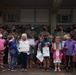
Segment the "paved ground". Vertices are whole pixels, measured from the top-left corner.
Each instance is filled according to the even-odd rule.
[[[70,73],[66,73],[64,69],[63,68],[61,72],[54,72],[53,69],[48,72],[44,71],[42,71],[42,69],[35,68],[31,69],[27,69],[29,70],[26,72],[21,72],[21,69],[18,68],[16,72],[11,72],[6,69],[6,71],[5,72],[1,72],[0,70],[0,75],[76,75],[76,70],[75,68],[73,73],[68,72]]]

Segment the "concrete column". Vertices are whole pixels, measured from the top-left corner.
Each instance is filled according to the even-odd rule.
[[[54,31],[55,28],[56,30],[56,14],[52,14],[51,12],[51,33],[55,32]]]

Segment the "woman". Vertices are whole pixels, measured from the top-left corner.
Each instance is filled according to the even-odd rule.
[[[21,61],[22,67],[22,72],[26,72],[27,70],[27,54],[29,51],[29,46],[30,48],[29,41],[27,39],[27,34],[23,33],[21,37],[21,40],[19,42],[19,47],[18,48],[21,53],[21,57],[22,63]]]

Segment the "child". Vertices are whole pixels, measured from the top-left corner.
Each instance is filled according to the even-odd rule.
[[[76,39],[75,41],[75,52],[73,58],[73,64],[75,65],[73,65],[75,69],[76,67]]]
[[[62,63],[65,64],[66,56],[66,52],[65,54],[66,49],[64,47],[63,53],[63,58],[62,56],[63,60],[62,58]],[[62,42],[62,44],[63,48],[66,40],[67,40],[67,35],[68,34],[64,35],[63,39],[64,39]],[[64,66],[64,69],[66,69],[66,66]]]
[[[48,35],[44,35],[44,38],[42,42],[41,43],[41,48],[40,48],[42,55],[43,53],[44,59],[43,63],[44,65],[44,69],[45,71],[49,71],[50,63],[49,61],[50,57],[50,53],[52,44],[50,40],[48,39]],[[45,53],[47,49],[47,52],[48,50],[47,54]]]
[[[41,43],[43,39],[42,39],[40,36],[39,41],[37,45],[37,49],[38,51],[36,52],[40,51]],[[38,68],[42,67],[42,62],[39,62],[41,61],[37,59],[38,67]]]
[[[0,33],[0,67],[2,71],[5,71],[3,65],[3,59],[5,47],[4,48],[5,40],[1,38],[4,36]]]
[[[55,65],[55,70],[53,71],[58,71],[56,70],[61,71],[60,66],[61,61],[62,57],[62,43],[60,41],[60,37],[58,36],[56,36],[55,41],[53,44],[52,48],[53,52],[53,57],[54,61],[53,61]]]
[[[8,43],[9,47],[9,51],[11,59],[10,58],[10,62],[9,69],[8,70],[12,71],[16,71],[14,68],[15,65],[17,60],[17,49],[14,37],[13,35],[10,35],[8,39],[9,39]]]
[[[18,48],[21,53],[21,57],[22,63],[21,61],[22,68],[22,72],[26,72],[27,70],[27,53],[28,53],[30,48],[29,41],[27,39],[27,34],[23,33],[21,37],[21,40],[19,42],[19,47]]]
[[[50,54],[50,61],[49,59],[50,63],[50,67],[52,66],[53,56],[53,51],[51,49]],[[48,35],[48,39],[52,42],[53,45],[53,36],[51,35],[49,37]],[[51,69],[52,68],[50,68],[50,69]]]
[[[32,68],[34,63],[33,59],[34,57],[35,44],[35,41],[33,37],[30,37],[28,40],[30,44],[30,49],[28,55],[28,64],[27,65],[29,66],[26,66]],[[34,42],[30,43],[30,41],[31,40]]]
[[[69,71],[73,71],[73,58],[75,47],[75,43],[71,38],[70,34],[68,34],[67,37],[67,39],[64,45],[64,47],[66,50],[65,54],[66,52],[66,71],[68,72]],[[69,60],[70,62],[70,67],[69,64]]]

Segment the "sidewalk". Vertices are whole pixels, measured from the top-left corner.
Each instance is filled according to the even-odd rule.
[[[42,69],[34,68],[31,69],[27,69],[29,70],[26,72],[21,72],[21,69],[17,69],[17,71],[15,72],[11,72],[6,69],[6,71],[4,72],[0,71],[0,75],[76,75],[76,70],[75,68],[73,73],[69,72],[67,73],[63,68],[61,72],[54,72],[54,70],[52,68],[51,70],[47,72],[48,71],[42,71]]]

